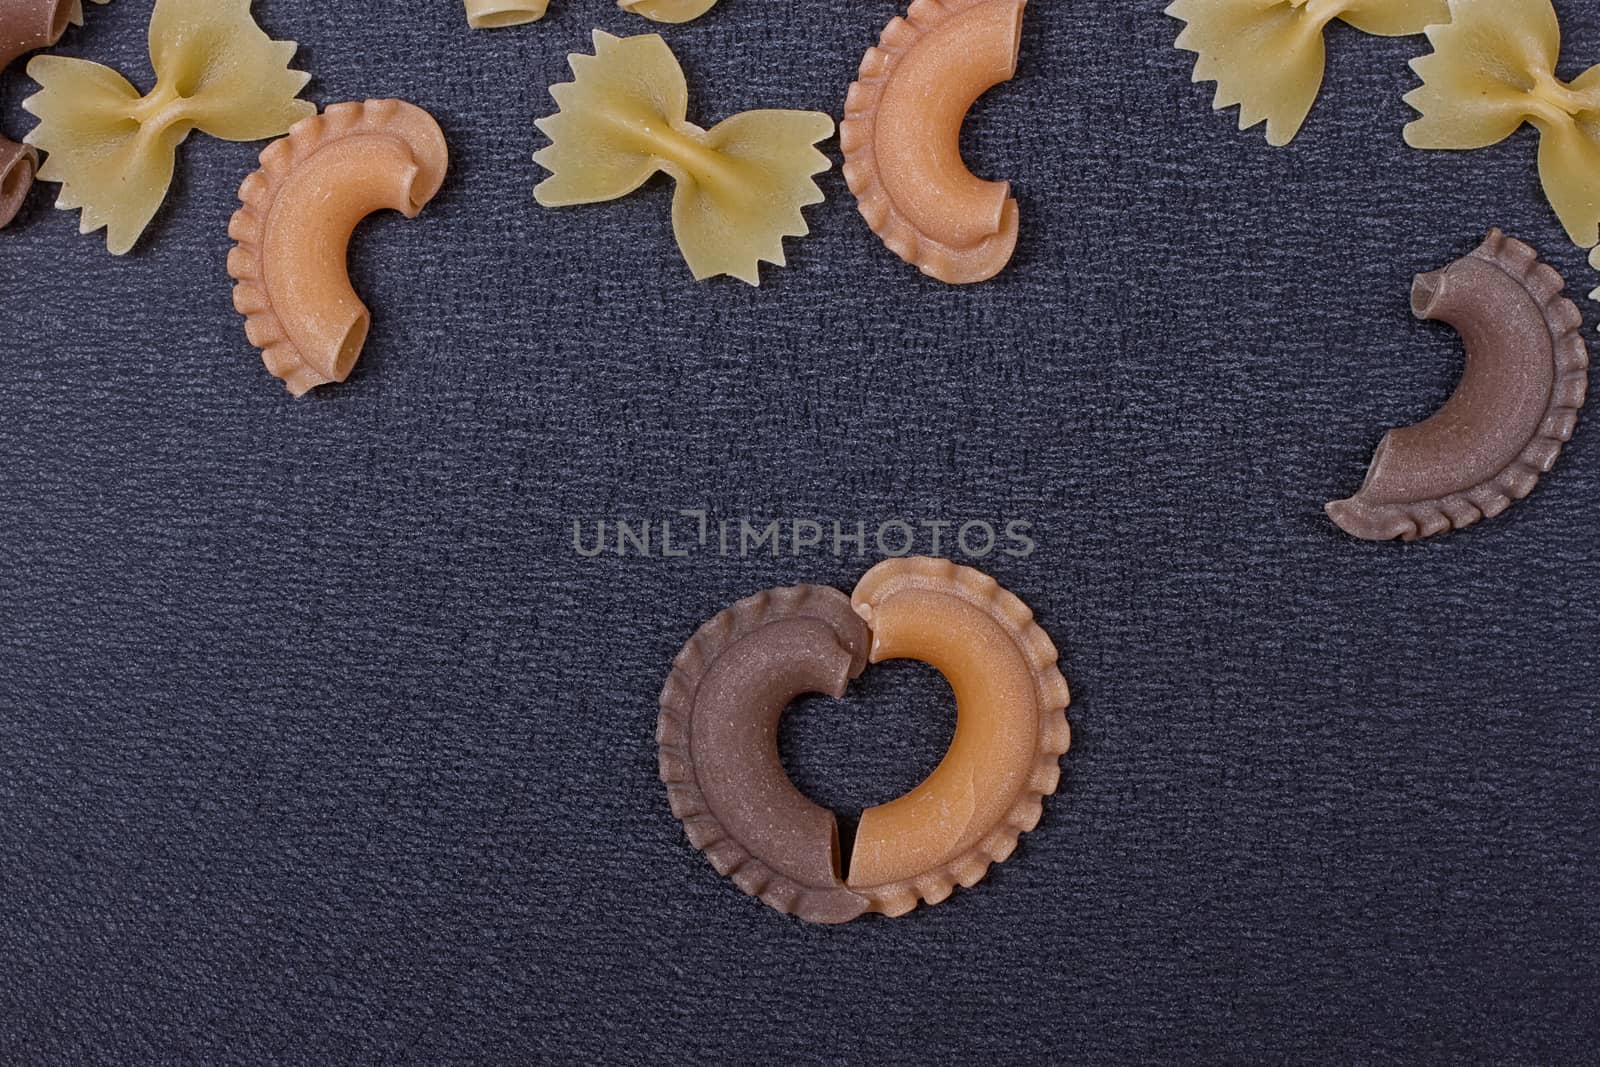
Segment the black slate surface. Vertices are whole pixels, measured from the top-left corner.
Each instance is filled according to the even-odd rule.
[[[978,104],[966,140],[975,170],[1014,179],[1026,221],[1015,265],[993,284],[955,290],[917,276],[868,233],[836,168],[806,238],[760,288],[692,281],[673,248],[662,181],[617,204],[552,212],[532,204],[534,119],[590,30],[648,31],[605,0],[558,0],[542,25],[474,34],[449,0],[354,5],[261,0],[257,15],[275,36],[298,39],[313,101],[405,96],[438,116],[455,153],[449,184],[419,220],[377,217],[357,235],[351,269],[377,320],[352,381],[296,403],[262,369],[230,304],[225,226],[259,146],[190,139],[168,204],[134,255],[116,261],[39,190],[0,248],[0,1062],[29,1063],[1034,1062],[1586,1062],[1598,1039],[1600,441],[1587,425],[1533,498],[1494,523],[1415,547],[1358,544],[1326,522],[1320,504],[1355,490],[1382,430],[1423,417],[1447,397],[1462,366],[1458,339],[1408,316],[1409,278],[1465,253],[1495,224],[1541,247],[1580,292],[1594,281],[1539,194],[1531,130],[1477,154],[1414,153],[1399,138],[1420,39],[1382,40],[1333,29],[1326,92],[1300,140],[1280,151],[1213,112],[1157,3],[1033,3],[1019,77]],[[655,698],[673,653],[704,619],[750,591],[803,580],[852,586],[872,557],[581,557],[573,521],[666,519],[694,507],[731,519],[1031,521],[1036,553],[981,562],[1032,605],[1065,652],[1076,743],[1041,827],[980,887],[905,919],[811,929],[742,896],[688,846],[654,775]],[[699,120],[758,106],[839,109],[861,55],[899,4],[728,0],[702,22],[665,31],[687,68]],[[846,701],[812,701],[788,719],[783,748],[796,780],[847,816],[908,789],[935,765],[954,725],[953,701],[930,669],[877,667]],[[62,45],[150,84],[142,34],[151,0],[116,0]],[[1600,13],[1562,0],[1570,74],[1600,57]],[[13,70],[0,91],[0,125],[20,134],[25,80]]]

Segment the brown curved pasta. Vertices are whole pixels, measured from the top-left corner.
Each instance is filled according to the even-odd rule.
[[[896,17],[884,28],[878,45],[868,51],[848,95],[840,134],[845,176],[866,221],[892,251],[934,278],[956,284],[979,282],[994,276],[1011,260],[1018,236],[1019,212],[1008,182],[983,181],[970,173],[960,155],[960,128],[971,105],[988,89],[1015,76],[1025,0],[914,0],[904,18]]]
[[[332,105],[322,114],[307,118],[260,154],[261,168],[244,181],[239,195],[243,205],[230,222],[229,233],[237,243],[228,258],[228,270],[235,279],[234,306],[247,317],[246,336],[261,349],[266,367],[298,397],[318,385],[345,380],[353,367],[366,339],[372,316],[351,287],[346,268],[347,243],[361,220],[378,210],[393,209],[413,219],[439,191],[448,165],[448,149],[438,125],[427,112],[401,100],[380,100]]]
[[[1563,296],[1564,280],[1529,247],[1494,230],[1477,250],[1440,271],[1416,277],[1412,306],[1417,317],[1447,322],[1462,334],[1467,353],[1465,372],[1452,398],[1427,421],[1388,433],[1379,446],[1364,484],[1354,497],[1327,505],[1329,517],[1348,533],[1367,540],[1422,539],[1494,517],[1533,491],[1541,475],[1550,471],[1573,432],[1587,391],[1588,350],[1581,334],[1582,316],[1575,304]]]
[[[803,694],[817,692],[839,697],[866,665],[868,633],[842,592],[822,586],[800,586],[764,592],[741,601],[706,623],[683,648],[661,694],[657,737],[661,777],[666,784],[673,813],[682,821],[693,845],[703,851],[718,871],[777,910],[814,922],[833,923],[851,920],[867,910],[867,901],[846,889],[839,877],[839,844],[835,816],[800,794],[781,766],[776,741],[778,720],[789,704]]]
[[[8,226],[20,210],[33,183],[38,164],[37,154],[29,147],[0,136],[0,228]]]
[[[14,60],[29,52],[55,44],[63,36],[75,13],[82,13],[75,0],[0,0],[0,72],[4,71]]]

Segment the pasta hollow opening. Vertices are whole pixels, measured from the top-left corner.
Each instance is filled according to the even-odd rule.
[[[350,324],[336,350],[333,360],[333,377],[335,381],[342,381],[348,377],[364,348],[371,324],[371,315],[364,311],[358,314]]]
[[[53,41],[59,40],[65,33],[71,21],[77,7],[72,0],[57,0],[51,13],[49,21],[49,38]]]
[[[0,148],[0,220],[8,220],[16,214],[32,184],[35,169],[33,155],[18,145],[17,150],[9,154]]]
[[[548,11],[548,0],[466,0],[465,5],[469,26],[474,29],[496,29],[520,25],[542,19]]]

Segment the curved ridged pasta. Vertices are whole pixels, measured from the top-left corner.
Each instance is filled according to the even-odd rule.
[[[1174,0],[1165,13],[1186,23],[1174,46],[1197,54],[1193,82],[1216,81],[1215,110],[1240,105],[1239,127],[1242,131],[1265,121],[1267,142],[1274,146],[1285,146],[1298,134],[1320,93],[1325,69],[1324,30],[1335,18],[1371,35],[1406,36],[1422,33],[1427,26],[1449,20],[1448,0]]]
[[[892,251],[930,276],[952,284],[974,283],[993,277],[1011,260],[1018,236],[1019,212],[1008,183],[981,180],[969,172],[960,154],[960,129],[971,106],[985,91],[1015,76],[1025,0],[914,0],[905,16],[892,19],[862,61],[857,81],[849,89],[840,135],[845,177],[868,224]]]
[[[845,885],[870,901],[871,910],[897,916],[914,909],[919,899],[933,905],[948,897],[956,884],[971,887],[1014,852],[1020,835],[1038,825],[1043,799],[1058,789],[1061,757],[1069,750],[1071,733],[1064,711],[1071,701],[1068,686],[1058,667],[1058,651],[1025,604],[986,574],[939,558],[888,559],[865,574],[852,593],[852,605],[872,631],[871,663],[906,657],[928,663],[940,671],[954,689],[957,705],[956,735],[943,761],[923,783],[901,798],[862,813]]]
[[[1418,276],[1412,295],[1416,317],[1444,321],[1461,332],[1467,351],[1465,372],[1451,400],[1425,422],[1388,433],[1380,444],[1364,484],[1355,497],[1327,505],[1328,515],[1346,532],[1366,540],[1413,540],[1434,536],[1496,516],[1532,492],[1542,475],[1549,472],[1572,436],[1587,393],[1588,350],[1581,333],[1583,318],[1575,304],[1563,296],[1564,280],[1532,248],[1495,230],[1477,250],[1440,271]]]
[[[785,773],[777,749],[777,724],[792,700],[809,692],[840,697],[865,667],[869,634],[842,592],[827,587],[799,586],[766,591],[738,602],[702,626],[679,653],[661,694],[657,734],[660,773],[674,814],[681,820],[692,845],[705,854],[717,871],[779,911],[816,923],[844,923],[866,912],[869,903],[843,886],[836,816],[799,793]]]
[[[802,209],[825,199],[813,178],[831,165],[814,146],[833,132],[833,119],[815,112],[764,110],[735,115],[707,131],[687,121],[687,84],[675,56],[660,35],[649,34],[620,39],[595,30],[595,55],[570,55],[575,80],[550,87],[560,111],[535,123],[552,143],[533,158],[552,174],[535,188],[535,199],[547,208],[594,203],[620,198],[638,188],[657,170],[669,174],[676,183],[672,213],[674,234],[696,279],[726,274],[758,286],[760,262],[785,265],[783,239],[809,233]]]
[[[370,325],[371,314],[353,290],[346,269],[347,244],[360,221],[376,211],[392,208],[413,219],[440,189],[448,164],[448,149],[438,125],[427,112],[401,100],[383,100],[331,105],[323,114],[307,118],[260,154],[261,168],[246,179],[239,192],[242,206],[230,222],[229,234],[237,243],[228,256],[228,271],[236,281],[234,305],[246,318],[246,335],[262,352],[265,365],[298,397],[316,386],[346,379],[360,354]]]
[[[618,6],[630,12],[658,22],[675,24],[688,22],[700,17],[716,6],[718,0],[618,0]]]
[[[0,74],[19,57],[29,52],[54,45],[64,34],[69,24],[82,25],[83,11],[80,0],[0,0]],[[37,150],[0,135],[0,228],[6,227],[15,217],[33,183],[39,162]],[[109,0],[95,0],[103,5]]]
[[[465,8],[469,26],[474,29],[500,28],[524,24],[542,19],[547,12],[549,0],[465,0]]]
[[[99,64],[72,58],[40,56],[30,62],[27,73],[44,87],[22,105],[41,120],[25,140],[48,154],[38,178],[63,184],[56,206],[82,210],[81,233],[106,228],[108,250],[119,255],[130,250],[164,200],[172,179],[176,149],[195,128],[225,140],[252,141],[279,135],[316,109],[297,97],[310,75],[288,68],[296,43],[273,41],[252,19],[249,0],[157,0],[149,29],[149,53],[156,76],[156,87],[143,98],[121,75]]]
[[[1562,34],[1551,0],[1451,0],[1452,21],[1427,30],[1434,52],[1411,62],[1424,84],[1404,97],[1422,116],[1405,127],[1406,142],[1416,148],[1469,150],[1497,143],[1528,122],[1540,132],[1539,168],[1544,189],[1573,242],[1588,249],[1600,242],[1600,66],[1595,66],[1569,84],[1555,77]]]

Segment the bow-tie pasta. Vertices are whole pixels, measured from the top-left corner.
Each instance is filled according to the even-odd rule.
[[[1560,25],[1550,0],[1452,0],[1452,22],[1427,29],[1435,51],[1411,64],[1424,83],[1405,98],[1423,116],[1406,127],[1407,144],[1426,149],[1476,149],[1502,141],[1526,122],[1540,132],[1539,166],[1544,189],[1572,240],[1583,248],[1600,244],[1600,65],[1567,84],[1555,76],[1561,41]]]
[[[53,56],[36,57],[27,72],[44,87],[22,105],[41,120],[25,141],[49,154],[38,178],[62,184],[57,207],[82,210],[81,233],[106,228],[108,250],[117,255],[130,251],[164,200],[171,182],[177,148],[195,128],[228,141],[253,141],[280,135],[316,109],[297,97],[310,75],[288,68],[297,44],[272,40],[252,19],[249,0],[158,0],[149,28],[149,52],[157,84],[143,96],[114,70],[85,60]]]

